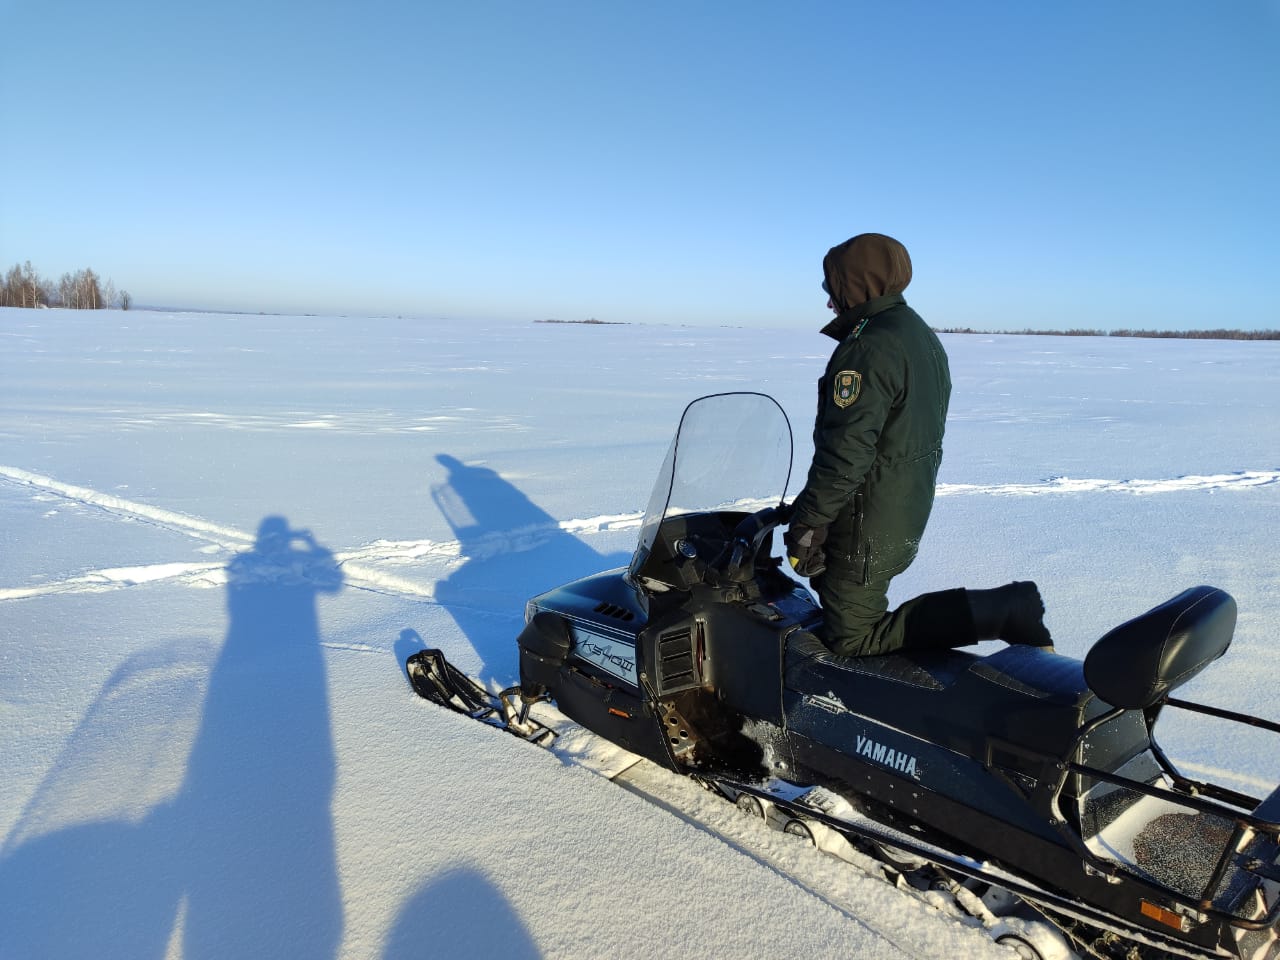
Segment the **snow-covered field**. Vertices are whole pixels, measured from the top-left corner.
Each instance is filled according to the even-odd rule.
[[[653,478],[684,404],[701,394],[742,388],[772,393],[790,414],[798,443],[792,493],[802,481],[815,382],[827,355],[820,310],[791,329],[755,330],[0,309],[0,957],[7,958],[816,957],[1007,956],[980,932],[949,920],[676,781],[670,789],[718,826],[716,836],[611,784],[590,770],[612,761],[589,737],[566,735],[559,755],[496,734],[414,697],[400,668],[406,654],[430,644],[493,687],[515,681],[514,641],[528,596],[628,557]],[[896,601],[926,590],[1037,579],[1059,651],[1079,657],[1105,630],[1196,583],[1218,584],[1236,596],[1241,614],[1233,650],[1185,690],[1194,697],[1280,719],[1275,633],[1280,624],[1280,343],[974,336],[945,336],[955,384],[939,498],[919,561],[893,585]],[[1243,789],[1266,793],[1280,778],[1275,741],[1238,743],[1204,728],[1171,724],[1165,737],[1177,759],[1201,773],[1237,767]]]

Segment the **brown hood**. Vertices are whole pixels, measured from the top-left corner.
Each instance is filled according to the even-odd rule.
[[[830,250],[823,260],[824,274],[833,303],[842,313],[875,298],[903,292],[909,284],[912,276],[911,260],[906,249],[900,242],[882,234],[870,233],[856,236]]]

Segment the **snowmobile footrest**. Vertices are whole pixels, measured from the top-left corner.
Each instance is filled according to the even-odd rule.
[[[530,707],[535,703],[549,698],[545,696],[525,700],[518,685],[502,690],[498,697],[505,729],[515,735],[540,745],[548,745],[557,735],[555,730],[529,717]]]

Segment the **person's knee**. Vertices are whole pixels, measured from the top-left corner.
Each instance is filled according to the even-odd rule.
[[[828,637],[824,641],[832,653],[844,657],[855,658],[870,655],[872,651],[870,647],[871,635],[869,634],[844,636],[834,639]]]
[[[863,656],[876,654],[876,636],[888,613],[887,591],[875,585],[868,587],[856,584],[837,586],[828,582],[820,593],[824,613],[825,627],[823,640],[832,651],[842,656]]]

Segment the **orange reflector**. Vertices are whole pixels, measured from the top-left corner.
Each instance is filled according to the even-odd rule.
[[[631,719],[631,715],[629,713],[617,708],[611,707],[607,710],[609,714],[626,719]]]
[[[1188,932],[1190,928],[1190,922],[1186,917],[1142,899],[1141,904],[1141,911],[1142,915],[1182,932]]]

